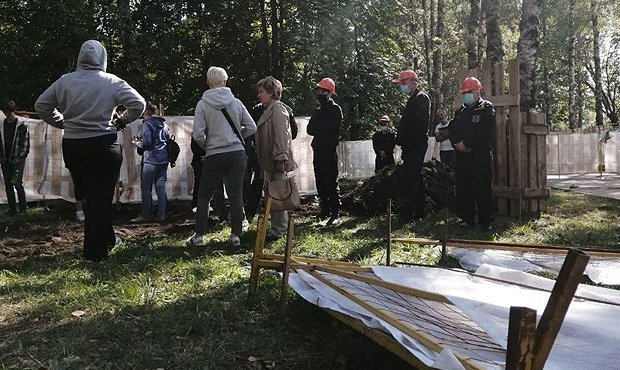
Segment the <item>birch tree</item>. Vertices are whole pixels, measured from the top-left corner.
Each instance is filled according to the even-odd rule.
[[[535,78],[536,62],[539,44],[539,36],[538,29],[542,0],[522,0],[522,12],[520,24],[520,35],[518,45],[518,54],[520,77],[520,103],[521,111],[526,112],[535,107]]]

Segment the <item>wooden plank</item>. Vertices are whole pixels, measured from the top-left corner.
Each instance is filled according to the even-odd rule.
[[[506,127],[506,121],[505,108],[501,107],[496,109],[496,118],[495,139],[493,171],[493,182],[496,186],[507,187],[508,185],[508,176],[507,163],[508,145]],[[506,197],[497,194],[493,191],[497,208],[497,213],[504,215],[508,213],[508,202]]]
[[[524,158],[522,157],[521,142],[521,115],[518,107],[509,107],[509,116],[507,124],[509,135],[509,153],[507,162],[509,165],[509,180],[508,185],[512,188],[521,189],[523,186],[521,174],[524,163]],[[509,201],[510,207],[510,215],[515,216],[520,216],[521,212],[521,203],[520,199],[512,199]]]
[[[539,198],[538,207],[540,212],[546,211],[546,205],[547,201],[550,197],[550,191],[547,185],[547,143],[546,141],[547,135],[536,136],[537,170],[537,174],[538,178],[537,180],[538,188],[543,190],[547,193],[545,197]]]
[[[288,285],[288,281],[291,264],[291,258],[294,230],[294,219],[293,215],[289,212],[289,216],[287,228],[287,239],[282,270],[282,280],[280,296],[281,311],[284,315],[286,313],[287,301]]]
[[[545,136],[549,134],[549,130],[548,126],[544,125],[534,124],[527,124],[523,125],[523,132],[524,134],[533,135],[545,135]]]
[[[480,80],[483,87],[483,91],[484,93],[483,97],[488,100],[493,94],[493,84],[492,80],[493,70],[493,65],[491,61],[487,59],[483,61],[481,69]]]
[[[518,106],[520,101],[518,94],[517,96],[513,95],[509,95],[503,94],[505,95],[495,95],[489,96],[487,100],[491,101],[495,107],[501,107]]]
[[[550,197],[550,189],[548,188],[526,188],[523,192],[523,198],[526,199],[549,199]]]
[[[494,241],[488,241],[453,239],[449,239],[445,241],[446,246],[451,247],[478,249],[491,249],[537,253],[564,254],[573,247],[569,246],[536,244],[524,244]],[[620,258],[620,250],[595,247],[582,247],[581,250],[593,257],[601,257]],[[442,245],[444,241],[436,239],[412,238],[393,238],[393,242],[408,244],[427,245]]]
[[[392,226],[392,207],[391,209],[392,203],[391,198],[388,198],[387,209],[387,238],[386,261],[386,266],[390,266],[391,262],[391,248]]]
[[[535,346],[536,324],[536,311],[526,307],[510,307],[508,335],[506,357],[506,370],[531,370],[534,354]]]
[[[582,251],[575,249],[571,249],[568,254],[562,266],[548,302],[542,315],[536,331],[536,349],[532,369],[537,370],[542,370],[558,334],[569,307],[589,260],[589,256]]]
[[[431,370],[432,368],[427,365],[416,357],[390,335],[377,329],[370,328],[364,324],[359,320],[343,314],[326,308],[323,308],[326,312],[366,337],[370,339],[382,347],[388,350],[398,357],[411,365],[416,369],[423,370]]]
[[[295,260],[305,263],[323,264],[330,265],[335,265],[356,266],[361,267],[361,265],[355,263],[335,260],[329,260],[317,258],[308,257],[300,256],[294,256]],[[270,260],[274,260],[283,261],[285,256],[282,255],[264,253],[261,255],[261,259]]]
[[[270,197],[266,197],[265,214],[257,220],[257,229],[252,261],[249,285],[248,298],[251,299],[255,293],[256,289],[257,289],[260,272],[259,260],[260,260],[263,253],[266,234],[271,208],[272,199]]]
[[[524,138],[527,138],[527,148],[528,152],[527,157],[528,161],[527,163],[527,167],[523,168],[523,172],[527,172],[527,182],[523,184],[524,188],[538,188],[539,184],[538,183],[539,176],[538,175],[539,169],[538,165],[537,142],[539,137],[535,135],[523,135]],[[537,213],[538,211],[539,213],[538,202],[536,199],[525,199],[524,203],[529,204],[528,211]],[[521,122],[527,122],[526,120]]]
[[[495,96],[504,95],[506,92],[504,79],[505,75],[505,67],[503,63],[498,63],[493,65],[493,75],[494,91],[492,95]]]
[[[510,166],[509,171],[509,186],[513,188],[522,189],[523,185],[521,175],[522,169],[525,164],[521,149],[521,119],[519,107],[509,107],[509,114],[508,128],[509,134],[509,162]],[[511,95],[520,96],[520,82],[519,65],[517,59],[513,59],[508,62],[508,71],[509,83],[508,90]],[[520,216],[521,204],[521,200],[510,200],[510,214],[513,216]]]
[[[499,198],[504,198],[504,200],[509,199],[520,199],[522,196],[521,190],[517,189],[514,189],[507,186],[499,185],[493,185],[493,195]]]

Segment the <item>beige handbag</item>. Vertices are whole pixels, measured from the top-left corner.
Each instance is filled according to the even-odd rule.
[[[278,180],[272,180],[267,183],[266,195],[272,198],[272,202],[271,209],[274,211],[294,210],[300,206],[300,198],[298,188],[293,176],[287,177],[289,178]]]

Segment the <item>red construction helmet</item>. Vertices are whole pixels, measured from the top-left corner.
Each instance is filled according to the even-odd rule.
[[[419,80],[418,75],[412,70],[405,70],[401,72],[400,73],[398,79],[393,82],[399,83],[403,83],[402,82],[409,79],[414,79],[417,83]]]
[[[328,91],[332,94],[335,93],[336,85],[335,87],[335,82],[330,78],[323,78],[316,86],[316,88],[320,88]]]
[[[476,78],[474,77],[467,77],[462,83],[460,87],[460,89],[461,93],[465,93],[474,90],[479,91],[483,89],[481,82]]]

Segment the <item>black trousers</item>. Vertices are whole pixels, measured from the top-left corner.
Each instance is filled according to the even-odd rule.
[[[490,152],[484,152],[460,153],[456,153],[456,188],[457,210],[459,217],[468,223],[474,224],[476,207],[478,212],[478,223],[482,225],[488,225],[493,221],[492,210],[492,182],[491,157]]]
[[[25,166],[25,161],[18,164],[14,164],[9,162],[3,163],[0,165],[4,182],[5,190],[10,212],[17,212],[17,208],[15,194],[17,192],[20,213],[26,210],[27,206],[25,194],[25,190],[23,186],[23,174]]]
[[[320,203],[321,214],[324,215],[338,216],[340,203],[339,190],[337,181],[338,175],[338,156],[336,152],[323,152],[315,150],[313,161],[315,181]]]
[[[405,175],[404,177],[405,183],[404,206],[400,216],[404,219],[410,219],[412,216],[420,218],[425,216],[425,197],[422,170],[422,166],[424,161],[424,157],[427,150],[428,144],[424,144],[411,148],[403,148],[402,156]]]
[[[84,139],[63,139],[62,143],[64,162],[75,182],[83,185],[85,222],[84,227],[84,234],[83,255],[85,259],[99,261],[107,258],[108,252],[115,244],[115,236],[112,223],[113,215],[113,198],[122,160],[122,151],[115,134]]]

